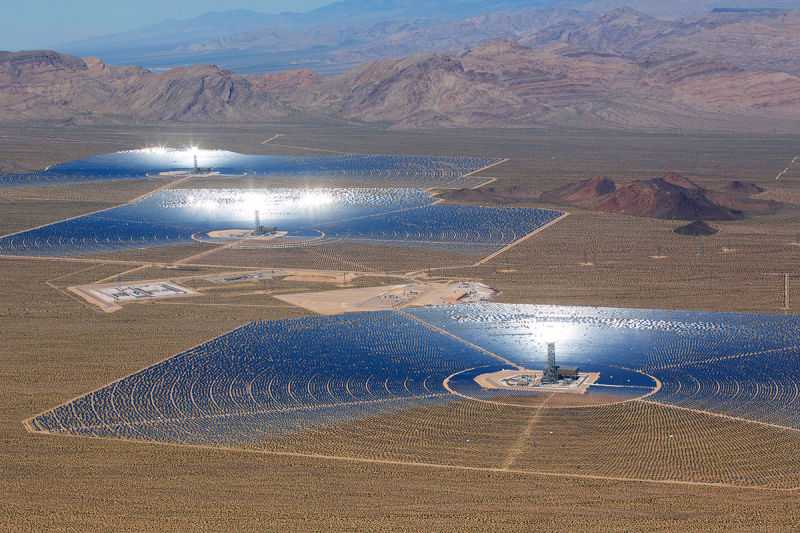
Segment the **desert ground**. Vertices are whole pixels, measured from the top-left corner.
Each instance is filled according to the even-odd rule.
[[[590,531],[790,531],[800,520],[796,454],[798,434],[698,413],[633,405],[613,406],[593,413],[503,409],[460,400],[446,408],[407,411],[401,419],[378,416],[307,435],[298,434],[263,449],[219,450],[39,435],[27,432],[21,421],[252,320],[284,319],[308,314],[292,294],[398,285],[411,274],[431,284],[470,279],[497,289],[499,302],[786,313],[800,309],[800,225],[792,205],[775,215],[717,224],[721,233],[707,238],[686,238],[672,233],[681,223],[570,209],[570,216],[481,265],[458,254],[398,250],[391,254],[366,244],[315,249],[293,267],[341,272],[342,278],[305,274],[218,284],[208,276],[288,267],[287,258],[257,250],[218,250],[203,244],[119,253],[76,260],[0,258],[0,395],[1,529],[12,531],[360,530],[579,529]],[[472,155],[510,159],[480,174],[495,185],[540,192],[598,174],[633,180],[677,171],[710,188],[737,179],[757,183],[790,205],[800,196],[800,167],[790,163],[800,152],[800,137],[534,130],[396,131],[338,123],[286,123],[257,126],[63,126],[0,126],[0,168],[7,171],[32,170],[94,154],[154,145],[192,145],[261,154],[322,154],[331,152]],[[169,178],[0,190],[0,235],[118,205],[171,183]],[[128,305],[108,314],[75,295],[68,288],[100,282],[177,279],[200,295]],[[753,456],[747,468],[731,466],[731,457]],[[691,471],[687,457],[702,458],[703,471]],[[664,435],[677,435],[684,445],[671,448]],[[581,464],[601,475],[583,475]],[[652,462],[653,450],[668,462]],[[476,444],[463,450],[466,438]]]

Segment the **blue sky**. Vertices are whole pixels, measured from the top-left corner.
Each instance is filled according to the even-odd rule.
[[[247,9],[268,13],[287,11],[305,11],[331,2],[331,0],[0,0],[0,50],[10,50],[52,48],[69,41],[128,30],[155,23],[171,18],[188,18],[208,12],[232,9]]]

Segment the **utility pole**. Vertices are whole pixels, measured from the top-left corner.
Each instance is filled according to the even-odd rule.
[[[787,311],[791,310],[790,301],[790,276],[787,272],[784,276],[784,310]]]
[[[791,279],[794,274],[786,272],[772,272],[765,275],[772,277],[777,277],[779,276],[783,278],[783,307],[777,308],[787,313],[792,310],[791,303]]]

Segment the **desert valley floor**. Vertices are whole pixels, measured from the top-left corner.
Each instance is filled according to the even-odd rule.
[[[259,127],[0,127],[0,347],[2,454],[0,529],[37,531],[237,529],[437,530],[547,528],[598,530],[787,530],[800,521],[797,446],[800,442],[800,341],[798,334],[800,228],[800,137],[516,130],[390,131],[350,125],[286,123]],[[543,203],[537,195],[597,175],[631,181],[678,173],[707,189],[719,189],[734,180],[762,188],[757,199],[781,202],[781,209],[762,216],[715,222],[719,234],[687,238],[672,231],[684,223]],[[564,362],[594,376],[579,395],[479,388],[479,376],[541,368],[551,338]],[[496,199],[451,200],[449,191],[485,191],[491,186]],[[216,172],[185,172],[198,164]],[[502,201],[510,190],[519,201]]]

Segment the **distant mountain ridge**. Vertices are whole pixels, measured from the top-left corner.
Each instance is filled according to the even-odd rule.
[[[6,120],[159,120],[255,122],[301,114],[380,124],[396,128],[465,127],[545,127],[749,131],[753,132],[800,131],[800,26],[800,13],[717,13],[692,21],[665,21],[625,8],[599,16],[587,16],[580,12],[557,10],[490,14],[452,23],[465,31],[489,35],[494,27],[513,34],[514,39],[493,40],[452,53],[424,53],[369,62],[335,77],[324,77],[311,70],[294,70],[265,75],[238,75],[220,67],[202,66],[155,71],[134,67],[114,67],[94,58],[81,59],[52,52],[0,53],[0,115]],[[411,26],[397,31],[399,42],[422,41],[428,29]]]
[[[382,58],[396,58],[419,52],[457,52],[488,39],[521,39],[547,25],[555,24],[555,20],[535,22],[533,12],[560,11],[565,12],[579,10],[584,18],[622,7],[631,7],[641,12],[673,19],[704,16],[717,7],[726,11],[764,7],[758,2],[743,0],[691,0],[511,0],[344,0],[304,13],[266,14],[241,10],[213,12],[186,20],[171,20],[138,30],[65,44],[58,49],[77,56],[96,56],[113,65],[137,65],[159,69],[201,63],[214,63],[238,73],[261,73],[292,68],[313,68],[319,72],[340,73],[356,65]],[[475,24],[474,18],[489,15],[504,17],[511,24],[504,28],[496,21]],[[778,8],[800,8],[800,0],[773,0],[771,4]]]
[[[99,120],[186,121],[249,121],[256,117],[261,120],[288,116],[290,110],[266,92],[255,89],[249,80],[213,66],[193,66],[158,74],[136,67],[111,67],[94,58],[81,59],[49,51],[33,51],[13,53],[0,53],[0,113],[6,120],[44,120],[85,121]]]
[[[64,44],[61,49],[73,55],[102,57],[106,62],[170,66],[201,61],[211,52],[225,50],[257,49],[270,54],[276,45],[281,52],[294,52],[294,56],[313,50],[318,54],[332,50],[351,48],[356,43],[367,44],[389,36],[381,28],[390,32],[404,25],[411,25],[418,28],[503,10],[548,8],[557,4],[560,0],[343,0],[303,13],[266,14],[245,10],[213,12],[185,20],[170,20],[137,30]],[[222,57],[235,67],[240,66],[233,58]],[[242,71],[259,71],[245,66]],[[285,59],[290,62],[293,56],[287,55]]]
[[[795,129],[800,118],[800,73],[795,39],[786,37],[800,31],[800,14],[778,22],[784,32],[753,51],[749,44],[724,50],[712,46],[715,41],[704,28],[708,24],[715,33],[720,26],[705,19],[692,25],[681,23],[668,24],[621,9],[587,25],[575,27],[565,35],[542,30],[531,48],[512,41],[498,41],[473,48],[462,54],[432,54],[375,62],[332,79],[323,80],[315,90],[285,95],[292,105],[319,111],[326,110],[348,119],[392,124],[397,127],[479,126],[554,126],[635,128],[640,129],[757,129],[761,131],[786,128]],[[739,19],[728,21],[746,35],[746,24],[764,25],[764,20],[744,22]],[[694,40],[705,41],[702,47],[694,44]],[[700,47],[717,53],[701,53]]]

